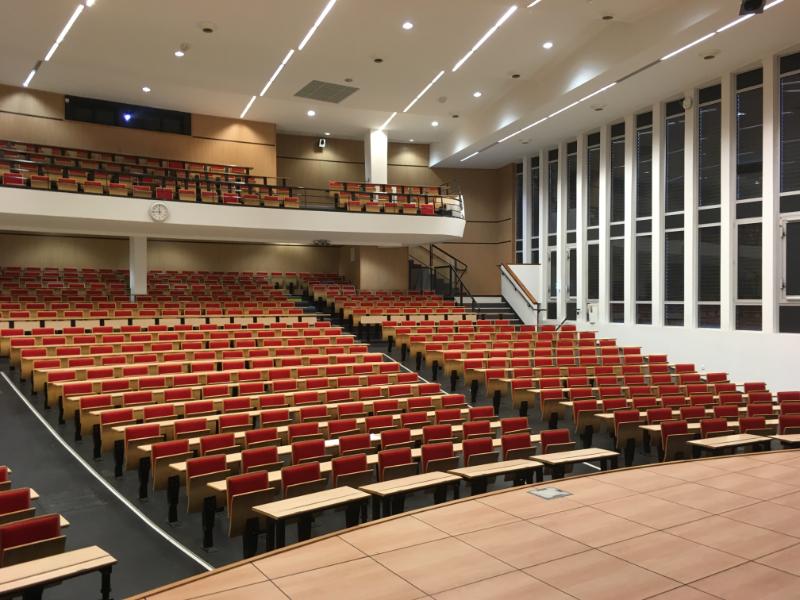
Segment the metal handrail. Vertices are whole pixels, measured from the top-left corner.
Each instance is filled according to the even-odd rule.
[[[462,275],[466,270],[466,264],[463,262],[465,269],[461,273],[451,264],[445,261],[445,264],[437,267],[432,264],[432,259],[430,264],[427,264],[418,258],[409,253],[409,259],[420,266],[429,270],[433,280],[436,276],[437,269],[442,268],[447,268],[452,280],[454,279],[457,285],[462,304],[465,296],[470,298],[471,302],[471,307],[474,312],[480,312],[478,305],[477,300],[464,283]],[[433,246],[432,243],[429,247],[429,254]]]

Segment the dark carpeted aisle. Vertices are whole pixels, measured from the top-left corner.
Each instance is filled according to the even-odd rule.
[[[4,379],[0,376],[0,421],[3,425],[0,441],[0,464],[6,464],[13,469],[12,479],[14,487],[32,486],[42,497],[36,502],[37,514],[60,513],[71,523],[65,531],[68,550],[93,545],[99,545],[119,560],[112,573],[112,593],[114,598],[121,598],[202,572],[204,568],[158,534],[88,472],[84,466],[61,445],[31,411]],[[99,575],[86,575],[45,591],[45,599],[85,599],[99,597],[100,579]],[[0,371],[9,374],[8,365],[4,362]]]

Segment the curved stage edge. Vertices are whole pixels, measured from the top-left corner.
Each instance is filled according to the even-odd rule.
[[[412,511],[324,536],[237,563],[136,596],[140,600],[212,597],[219,600],[288,598],[383,598],[387,599],[535,597],[539,599],[608,598],[679,600],[714,598],[794,598],[800,589],[800,450],[784,450],[635,467],[512,488]],[[571,494],[547,500],[531,493],[533,489],[554,487]]]

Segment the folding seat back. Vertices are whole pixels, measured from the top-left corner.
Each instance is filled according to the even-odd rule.
[[[632,439],[634,443],[640,443],[642,440],[642,431],[638,426],[643,422],[638,409],[625,410],[619,410],[614,412],[614,429],[617,448],[624,448]]]
[[[462,427],[463,439],[471,439],[481,437],[493,437],[493,433],[491,429],[491,424],[489,420],[478,420],[465,422]]]
[[[266,503],[274,497],[275,492],[274,488],[270,488],[268,472],[260,470],[227,477],[226,482],[227,504],[229,527],[228,531],[229,537],[235,537],[244,533],[248,520],[255,519],[259,530],[263,518],[252,510],[254,506]]]
[[[245,431],[251,428],[252,424],[250,415],[243,413],[221,414],[218,423],[218,428],[220,433],[230,433],[240,431]]]
[[[354,418],[365,417],[367,414],[364,407],[364,404],[360,402],[354,402],[352,403],[342,403],[337,405],[336,409],[340,418],[346,418],[344,417]]]
[[[487,405],[488,406],[470,407],[469,410],[469,421],[477,421],[486,420],[486,421],[494,419],[496,415],[495,414],[493,406]]]
[[[700,421],[701,438],[715,437],[725,435],[730,435],[736,433],[731,429],[729,429],[727,420],[723,418],[708,418]]]
[[[499,453],[495,451],[492,439],[485,437],[479,437],[477,438],[465,439],[462,444],[462,453],[465,466],[472,466],[491,463],[498,460]]]
[[[392,415],[373,415],[365,419],[365,423],[368,433],[375,433],[394,428]]]
[[[604,412],[612,412],[626,409],[628,406],[627,400],[624,398],[611,398],[602,400],[602,406]]]
[[[661,444],[663,455],[663,460],[666,462],[680,457],[687,458],[691,455],[687,442],[695,437],[695,433],[690,433],[688,427],[688,422],[681,420],[668,420],[661,423]]]
[[[535,447],[532,445],[529,433],[517,433],[501,436],[501,442],[502,460],[523,459],[533,456],[536,452]]]
[[[785,401],[800,401],[800,391],[781,391],[777,393],[777,398],[779,403],[783,403]]]
[[[435,420],[437,424],[443,424],[454,425],[463,423],[465,420],[461,413],[461,409],[455,408],[449,409],[441,409],[435,411]]]
[[[787,415],[779,415],[779,421],[778,432],[782,435],[787,435],[800,434],[800,414],[791,414]]]
[[[379,477],[380,481],[386,481],[418,474],[419,466],[413,459],[410,448],[401,448],[384,449],[378,452],[378,463]]]
[[[540,442],[542,449],[542,454],[571,450],[575,448],[575,443],[571,441],[569,430],[565,429],[553,429],[549,430],[543,430],[540,435]]]
[[[704,406],[681,406],[679,410],[680,412],[680,419],[690,422],[698,422],[706,417],[706,411]]]
[[[301,441],[306,441],[315,440],[320,441],[324,440],[324,434],[320,431],[319,422],[309,422],[307,423],[295,423],[288,425],[288,438],[290,443]]]
[[[334,487],[346,485],[352,487],[357,487],[371,483],[374,479],[374,469],[369,467],[366,454],[361,453],[333,458],[331,462],[332,472],[332,483]]]
[[[407,411],[430,411],[434,409],[432,398],[427,396],[419,397],[410,398],[406,401]]]
[[[360,433],[356,419],[340,419],[336,420],[328,421],[328,437],[331,439],[335,439],[347,435],[352,435]]]
[[[747,416],[774,416],[774,409],[772,403],[749,403],[747,406]]]
[[[0,526],[0,567],[6,567],[28,561],[58,554],[63,552],[65,548],[65,536],[61,534],[60,525],[60,517],[57,513],[16,521]]]
[[[355,434],[353,435],[347,435],[339,438],[339,453],[343,456],[359,453],[370,453],[374,451],[369,434]]]
[[[757,416],[755,417],[743,417],[739,418],[739,432],[743,434],[748,434],[766,436],[776,435],[777,428],[775,425],[767,426],[766,419],[762,416]]]
[[[718,418],[735,419],[739,418],[739,414],[738,407],[733,405],[719,405],[713,407],[714,417]]]
[[[463,394],[448,394],[441,397],[441,406],[443,409],[452,408],[465,408],[467,405]]]
[[[422,427],[431,423],[427,413],[428,412],[408,412],[400,415],[400,419],[402,427]]]
[[[745,382],[743,385],[744,392],[747,393],[759,391],[766,391],[767,389],[766,383],[762,382]]]
[[[300,418],[301,422],[320,422],[325,421],[329,418],[327,406],[322,404],[317,404],[319,405],[304,406],[300,409]]]
[[[197,401],[185,402],[183,406],[184,414],[184,418],[196,417],[202,415],[210,415],[215,413],[214,403],[210,400],[201,400]]]
[[[414,444],[411,438],[411,430],[407,428],[400,428],[396,429],[389,429],[380,433],[381,445],[382,450],[403,447],[411,448]]]
[[[668,395],[661,395],[661,402],[662,406],[667,407],[679,409],[681,407],[686,406],[687,402],[687,398],[681,394],[672,394]]]
[[[780,403],[780,414],[800,414],[800,402],[790,401],[784,401]]]
[[[288,409],[280,408],[278,409],[266,410],[261,412],[259,416],[259,421],[262,427],[268,426],[275,427],[291,424],[290,414]]]
[[[530,433],[530,428],[526,417],[512,417],[508,418],[500,419],[501,435],[507,435],[513,433]]]
[[[319,462],[311,462],[302,464],[288,466],[281,468],[281,475],[284,498],[296,497],[304,494],[317,492],[324,490],[327,486],[327,480],[321,477],[321,470]]]
[[[635,409],[642,411],[646,410],[650,408],[656,408],[659,406],[658,399],[652,396],[641,396],[633,398],[632,402]]]
[[[200,438],[200,454],[203,456],[218,454],[227,454],[239,451],[239,445],[235,443],[235,437],[234,433],[226,433],[204,436]]]
[[[249,430],[245,431],[245,448],[250,449],[271,446],[278,446],[281,441],[276,427],[261,427],[263,428]]]
[[[441,442],[443,443],[425,444],[421,447],[421,467],[423,473],[438,471],[445,471],[458,468],[458,458],[454,455],[454,451],[452,442]]]
[[[190,459],[186,461],[186,478],[187,512],[199,512],[206,494],[206,484],[210,482],[224,479],[231,473],[224,454],[213,454]]]
[[[375,415],[387,415],[402,413],[402,408],[397,400],[377,400],[373,402],[372,411]],[[341,411],[341,404],[340,409]]]
[[[715,399],[713,394],[707,393],[696,393],[690,395],[689,400],[691,406],[697,406],[710,407],[716,405]]]
[[[174,437],[178,440],[183,440],[194,437],[206,435],[210,434],[210,430],[208,422],[206,418],[185,418],[174,421]]]
[[[724,405],[741,405],[745,402],[743,396],[740,392],[733,391],[727,392],[719,393],[719,404]]]
[[[453,442],[453,433],[451,425],[447,424],[438,424],[436,425],[430,425],[422,427],[423,440],[423,444],[429,444],[443,442]]]

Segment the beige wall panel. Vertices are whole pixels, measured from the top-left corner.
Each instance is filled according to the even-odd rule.
[[[360,287],[360,247],[338,247],[339,256],[338,267],[338,272],[354,285]]]
[[[92,238],[61,236],[53,236],[1,233],[0,238],[0,266],[62,267],[128,269],[128,239]]]
[[[406,247],[398,248],[360,247],[360,288],[366,290],[399,290],[406,291],[408,287],[408,251]]]

